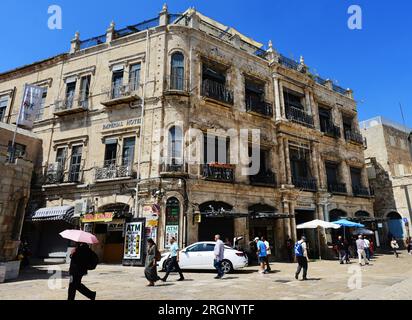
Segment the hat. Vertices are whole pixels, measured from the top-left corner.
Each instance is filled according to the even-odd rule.
[[[255,241],[260,240],[259,237],[255,237],[254,241],[255,239]]]

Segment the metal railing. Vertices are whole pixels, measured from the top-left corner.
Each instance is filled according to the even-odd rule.
[[[259,185],[276,186],[276,178],[275,173],[274,173],[270,171],[266,171],[266,172],[259,173],[256,175],[251,175],[249,178],[250,184],[255,185]]]
[[[104,91],[106,95],[107,99],[112,100],[128,97],[129,97],[134,94],[136,94],[140,87],[139,83],[137,81],[136,83],[132,83],[119,85],[114,85],[109,89],[104,90]]]
[[[342,183],[328,183],[328,191],[332,193],[345,194],[347,194],[347,189],[346,184]]]
[[[340,127],[335,125],[331,122],[325,126],[323,131],[326,135],[331,136],[336,138],[340,138],[341,136],[341,132]]]
[[[202,96],[203,96],[219,101],[229,104],[233,105],[234,101],[233,95],[233,91],[227,89],[226,85],[212,80],[210,79],[205,79],[202,83]]]
[[[187,171],[186,168],[187,167],[183,164],[171,164],[163,163],[161,166],[161,172],[170,173],[183,173]]]
[[[178,91],[187,92],[188,90],[188,81],[184,76],[176,75],[178,74],[167,75],[167,81],[166,90],[171,91]]]
[[[296,177],[292,177],[292,182],[295,187],[306,191],[317,191],[317,182],[315,178]]]
[[[207,164],[203,165],[203,177],[208,180],[211,180],[223,182],[229,182],[233,183],[235,179],[233,166],[229,165],[220,165]]]
[[[87,39],[83,41],[80,41],[80,50],[86,49],[106,42],[106,34],[99,36],[93,38]]]
[[[314,121],[312,116],[308,114],[303,110],[290,106],[286,106],[286,118],[290,120],[298,123],[308,127],[313,128],[314,126]]]
[[[150,19],[134,25],[128,26],[124,28],[115,31],[115,38],[120,38],[136,33],[152,28],[157,27],[159,24],[159,17],[155,17],[157,18]]]
[[[362,144],[363,146],[364,141],[363,136],[358,132],[352,130],[349,130],[345,131],[345,139],[348,141],[355,142],[353,143]]]
[[[65,183],[77,183],[81,182],[82,178],[82,171],[79,165],[73,165],[69,167],[67,173],[64,167],[59,163],[54,163],[49,165],[44,176],[44,185],[60,184]]]
[[[299,67],[299,62],[296,61],[292,59],[286,57],[282,55],[280,55],[279,62],[282,65],[288,68],[298,71]]]
[[[103,180],[107,180],[119,178],[128,178],[132,176],[132,172],[131,165],[118,165],[115,163],[111,161],[107,162],[103,165],[103,166],[95,168],[95,179],[96,181]]]
[[[54,108],[54,112],[57,113],[71,110],[75,110],[80,109],[87,110],[89,106],[89,96],[84,94],[80,93],[79,95],[67,96],[64,99],[55,101]]]
[[[332,88],[334,89],[332,90],[342,95],[346,95],[347,94],[347,90],[337,85],[333,84]]]
[[[368,188],[362,186],[358,186],[354,185],[356,186],[352,186],[353,194],[354,196],[363,197],[370,197],[372,194],[371,190]]]
[[[272,104],[269,103],[264,101],[261,101],[251,96],[246,95],[246,100],[245,98],[246,106],[246,110],[249,111],[258,113],[263,115],[272,117],[273,115],[273,109]]]

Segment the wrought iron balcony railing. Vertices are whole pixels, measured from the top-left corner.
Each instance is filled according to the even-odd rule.
[[[315,178],[296,177],[292,177],[292,182],[295,187],[306,191],[317,191],[317,182]]]
[[[95,168],[95,181],[108,180],[122,178],[128,178],[132,177],[132,170],[131,165],[118,165],[115,163],[111,162],[107,162],[104,166]]]
[[[286,106],[286,118],[292,121],[303,125],[312,128],[314,128],[314,121],[312,116],[308,114],[303,110],[290,106]]]
[[[202,96],[206,97],[229,104],[233,105],[234,101],[233,95],[233,91],[229,90],[224,84],[214,81],[210,79],[205,79],[202,83]]]
[[[222,182],[228,182],[233,183],[235,179],[234,172],[234,166],[229,164],[207,164],[203,165],[203,177],[208,180],[212,180]]]
[[[60,116],[58,115],[63,115],[65,114],[82,112],[88,110],[89,106],[89,96],[85,94],[80,93],[79,95],[70,95],[61,100],[59,100],[55,101],[54,108],[54,114]]]
[[[328,136],[330,136],[336,138],[340,138],[341,136],[341,132],[340,127],[335,125],[332,122],[328,124],[322,129],[324,129],[323,132]]]
[[[114,85],[110,88],[103,91],[104,95],[106,96],[102,104],[106,106],[106,107],[122,103],[129,103],[138,100],[138,92],[140,88],[139,82],[133,82],[123,85]]]
[[[276,187],[276,178],[275,173],[274,173],[270,171],[265,171],[267,172],[259,173],[256,175],[249,176],[250,184],[255,185],[260,185]]]
[[[261,101],[251,96],[246,96],[246,101],[245,99],[246,105],[246,110],[249,112],[255,112],[263,115],[272,117],[273,115],[273,109],[272,104],[269,103],[264,101]]]
[[[77,183],[81,182],[82,176],[82,171],[79,165],[73,165],[69,167],[67,173],[63,167],[60,163],[54,163],[49,165],[46,171],[43,184],[48,185],[68,183]]]
[[[361,197],[369,197],[373,195],[373,191],[368,188],[362,186],[358,186],[354,185],[356,186],[352,186],[353,194],[354,196]]]
[[[184,92],[187,93],[189,88],[188,83],[188,79],[187,79],[182,75],[177,74],[173,74],[168,76],[167,77],[166,91],[180,92]]]
[[[346,184],[342,183],[328,183],[328,191],[332,193],[343,194],[347,194],[347,189]]]
[[[160,170],[162,175],[165,174],[173,174],[171,175],[180,174],[186,174],[187,172],[187,164],[168,163],[163,163]]]
[[[346,132],[345,130],[345,138],[346,140],[354,143],[363,145],[364,141],[363,137],[359,132],[347,130]]]

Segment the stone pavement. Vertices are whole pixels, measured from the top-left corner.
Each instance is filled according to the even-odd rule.
[[[309,281],[298,281],[294,279],[295,264],[281,263],[272,263],[272,273],[266,275],[258,274],[255,265],[225,276],[222,280],[214,280],[214,272],[185,272],[186,281],[177,282],[178,276],[172,273],[167,283],[159,283],[154,287],[146,287],[147,282],[144,277],[142,267],[126,267],[115,265],[99,265],[97,269],[84,278],[84,284],[97,292],[97,300],[137,300],[144,299],[167,300],[224,300],[228,299],[285,300],[297,299],[304,300],[330,299],[334,300],[349,299],[412,299],[412,256],[403,251],[398,260],[392,255],[379,255],[367,266],[359,267],[355,259],[351,265],[341,265],[336,261],[318,261],[309,263]],[[24,271],[17,281],[0,284],[0,300],[20,299],[27,300],[63,300],[67,298],[68,277],[67,273],[68,265],[38,265]],[[80,300],[84,299],[79,293],[76,298]],[[56,274],[54,270],[63,270]]]

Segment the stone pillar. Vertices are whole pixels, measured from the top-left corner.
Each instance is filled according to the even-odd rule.
[[[318,145],[312,142],[311,145],[311,165],[313,172],[312,171],[313,176],[317,179],[317,182],[319,187],[323,187],[324,184],[323,179],[320,174],[320,170],[319,168],[320,164],[320,160],[318,156]]]
[[[350,170],[350,166],[347,161],[343,161],[342,164],[342,169],[344,182],[346,184],[347,190],[348,195],[353,195],[352,184]]]
[[[106,32],[106,43],[110,44],[114,39],[115,37],[115,25],[114,21],[112,21],[109,27]]]
[[[80,33],[76,31],[75,36],[71,41],[70,55],[80,50]]]
[[[286,116],[285,103],[283,89],[283,85],[281,81],[279,81],[280,100],[280,114],[281,118],[285,119],[287,118]]]
[[[162,10],[159,15],[159,26],[166,26],[168,23],[168,8],[166,3],[165,3],[162,8]]]
[[[310,97],[309,99],[311,102],[312,114],[314,122],[315,128],[319,130],[320,130],[319,110],[317,104],[315,101],[313,92],[309,92]]]
[[[309,115],[313,115],[312,109],[312,105],[310,95],[311,95],[310,91],[306,88],[305,87],[304,94],[305,92],[305,97],[306,111]]]
[[[294,243],[295,242],[298,240],[297,237],[296,221],[295,216],[295,202],[293,201],[292,200],[289,204],[289,212],[291,216],[289,220],[290,224],[290,235]]]
[[[278,162],[279,162],[278,171],[278,181],[280,185],[283,184],[287,184],[287,178],[286,159],[284,150],[284,139],[283,137],[279,137],[278,142],[278,148],[279,152],[278,153],[279,157]]]
[[[274,96],[274,120],[279,120],[283,119],[281,99],[281,96],[279,84],[279,79],[277,75],[273,75]]]
[[[286,178],[287,184],[292,185],[292,176],[290,162],[289,146],[289,142],[287,138],[285,138],[284,141],[284,149],[285,157],[284,155]]]

